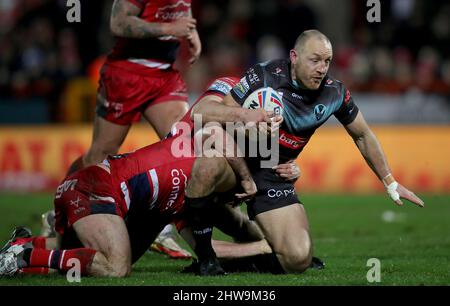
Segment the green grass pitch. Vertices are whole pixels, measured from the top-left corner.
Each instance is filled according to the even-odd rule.
[[[322,270],[309,270],[301,275],[272,275],[247,273],[231,274],[220,277],[202,277],[182,274],[178,271],[191,262],[183,260],[170,260],[159,254],[149,252],[134,266],[132,276],[123,279],[93,278],[86,277],[81,279],[81,283],[68,283],[64,275],[32,276],[21,276],[13,278],[0,278],[0,285],[161,285],[165,286],[204,285],[230,286],[239,285],[266,286],[343,285],[450,285],[450,196],[438,195],[423,196],[427,206],[421,209],[409,204],[399,208],[383,195],[306,195],[301,198],[305,205],[310,222],[315,254],[326,262],[326,268]],[[0,197],[0,243],[4,243],[15,225],[28,225],[36,234],[39,230],[39,217],[41,213],[51,208],[52,194],[22,194],[2,193]],[[371,258],[378,258],[381,262],[381,283],[369,283],[366,278],[369,268],[366,261]],[[215,238],[228,239],[223,233],[215,232]]]

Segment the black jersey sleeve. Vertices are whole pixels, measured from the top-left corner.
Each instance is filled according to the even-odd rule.
[[[244,76],[240,79],[239,83],[236,84],[231,91],[231,94],[235,101],[241,105],[242,105],[248,96],[254,91],[264,86],[264,74],[263,67],[259,64],[247,70]]]
[[[355,103],[354,103],[353,99],[349,90],[344,87],[342,87],[344,94],[343,93],[342,103],[340,107],[334,114],[337,119],[344,125],[347,125],[353,122],[357,115],[359,111],[359,109]]]

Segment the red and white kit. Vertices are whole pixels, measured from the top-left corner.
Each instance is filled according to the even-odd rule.
[[[98,93],[104,98],[97,107],[97,114],[109,121],[117,124],[128,125],[140,120],[141,113],[151,105],[171,101],[188,101],[187,87],[179,72],[172,67],[176,58],[176,54],[180,43],[176,37],[170,36],[164,36],[155,38],[140,39],[117,37],[115,45],[101,70]],[[146,21],[159,23],[172,22],[178,18],[190,16],[191,0],[126,0],[137,6],[141,11],[138,17]]]
[[[113,214],[124,218],[129,211],[151,211],[163,219],[167,219],[174,223],[184,210],[184,198],[185,190],[195,159],[194,154],[189,157],[183,157],[175,158],[171,152],[172,143],[179,137],[173,137],[143,148],[131,153],[110,157],[103,162],[102,166],[92,166],[81,170],[66,178],[58,188],[55,197],[56,231],[62,235],[78,220],[86,216],[94,214]]]

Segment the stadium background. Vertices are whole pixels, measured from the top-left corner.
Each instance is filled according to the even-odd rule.
[[[177,63],[185,73],[192,103],[214,76],[239,75],[252,64],[274,58],[286,57],[298,34],[304,29],[319,28],[330,37],[334,48],[334,60],[330,73],[349,87],[368,121],[375,129],[386,151],[395,174],[406,185],[419,192],[450,193],[450,173],[447,160],[450,155],[450,56],[449,3],[445,1],[396,0],[382,2],[381,23],[368,23],[366,1],[194,1],[193,10],[203,45],[203,52],[199,61],[188,71],[182,60]],[[108,28],[108,17],[112,1],[81,1],[81,23],[68,23],[66,19],[66,1],[46,0],[4,0],[0,6],[0,190],[51,190],[62,178],[69,163],[89,147],[99,65],[114,43]],[[317,133],[299,160],[304,175],[298,186],[303,191],[381,192],[381,188],[345,132],[335,121]],[[133,129],[122,150],[127,151],[158,140],[153,132],[145,125]]]
[[[208,82],[217,76],[240,75],[252,64],[274,58],[286,57],[298,34],[305,29],[318,28],[332,40],[335,56],[330,73],[345,83],[383,145],[396,178],[406,186],[426,197],[427,207],[434,217],[425,218],[423,229],[428,231],[433,223],[441,227],[435,240],[442,242],[438,252],[450,254],[450,242],[444,236],[450,229],[447,225],[450,187],[450,23],[450,2],[443,0],[382,0],[380,23],[369,23],[366,19],[367,8],[365,0],[279,0],[193,0],[193,13],[198,22],[198,28],[203,46],[201,58],[188,71],[184,60],[177,62],[188,83],[191,103],[202,91]],[[44,207],[51,207],[51,194],[72,161],[87,149],[90,142],[99,67],[113,44],[113,38],[109,32],[108,21],[112,1],[81,1],[81,23],[68,23],[66,19],[66,0],[1,0],[0,5],[0,200],[1,230],[5,231],[15,224],[36,219],[18,218],[14,213],[20,205],[37,206],[33,209],[26,208],[35,218]],[[348,211],[353,211],[360,202],[382,203],[376,213],[378,217],[388,209],[387,222],[405,222],[405,214],[410,216],[409,221],[418,219],[421,213],[395,210],[383,194],[383,188],[369,169],[345,131],[334,119],[316,133],[298,161],[303,174],[296,186],[301,194],[309,194],[313,201],[326,203],[326,209],[332,208],[333,200],[345,209],[345,203],[353,201]],[[156,141],[156,135],[146,122],[133,127],[121,151],[128,151]],[[326,194],[320,201],[315,197],[319,194]],[[449,261],[446,255],[444,261],[448,267]],[[441,280],[449,279],[448,272]]]

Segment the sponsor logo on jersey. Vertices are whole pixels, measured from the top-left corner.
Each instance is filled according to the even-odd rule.
[[[325,113],[326,109],[326,106],[322,104],[319,104],[315,106],[314,111],[315,116],[318,121],[322,118]]]
[[[302,147],[307,143],[308,139],[304,139],[287,133],[282,130],[280,130],[279,143],[285,147],[287,147],[291,149],[298,149]]]
[[[303,98],[303,97],[295,93],[292,93],[292,97],[298,99],[302,100]]]
[[[255,68],[250,68],[247,73],[249,81],[251,82],[249,83],[253,85],[255,84],[260,81],[260,80],[254,69]]]
[[[168,21],[172,21],[178,19],[182,17],[188,17],[189,13],[190,5],[190,3],[180,0],[182,1],[179,1],[174,4],[168,5],[158,8],[158,9],[155,14],[155,18],[161,20]]]
[[[76,216],[85,210],[85,207],[80,207],[81,198],[77,197],[77,200],[70,200],[70,205],[74,207],[75,208],[73,212]]]
[[[70,200],[70,205],[71,205],[77,208],[79,207],[79,204],[81,200],[78,196],[76,200]]]
[[[241,99],[245,96],[248,91],[248,90],[245,89],[244,85],[240,82],[232,89],[239,98]]]
[[[282,71],[283,70],[279,67],[276,67],[274,72],[272,72],[272,74],[278,76],[282,77],[286,77],[286,75],[281,73]]]
[[[172,169],[171,172],[171,180],[172,188],[170,193],[168,199],[167,205],[165,209],[168,209],[172,207],[172,206],[176,201],[179,195],[180,191],[185,189],[185,185],[187,181],[187,178],[182,169]]]
[[[246,91],[250,90],[250,87],[245,77],[244,77],[242,78],[241,78],[240,82]]]
[[[346,90],[344,100],[344,104],[348,104],[350,100],[351,96],[350,92],[347,88]]]
[[[269,189],[267,192],[268,197],[270,198],[274,198],[287,197],[290,195],[294,195],[295,193],[294,187],[289,189],[280,190],[274,189]]]
[[[328,87],[330,87],[337,88],[337,83],[336,83],[332,80],[331,79],[327,79],[325,82],[325,86]]]
[[[232,88],[232,86],[226,82],[225,82],[221,80],[216,80],[208,89],[208,90],[221,92],[222,93],[225,95],[226,95],[229,93]]]
[[[63,182],[63,184],[59,185],[56,192],[55,198],[57,199],[61,197],[63,193],[70,189],[71,190],[73,191],[78,181],[78,179],[74,179],[72,180],[68,180]]]

